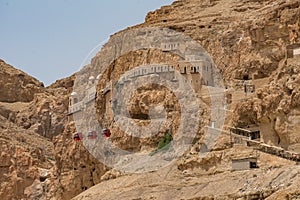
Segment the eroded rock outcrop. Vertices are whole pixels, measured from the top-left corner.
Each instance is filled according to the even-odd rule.
[[[0,116],[1,124],[0,128],[1,156],[0,177],[1,181],[0,194],[0,199],[69,199],[90,187],[100,182],[102,176],[107,169],[90,155],[86,150],[82,144],[76,143],[72,140],[74,129],[69,129],[67,113],[68,109],[69,96],[72,91],[74,76],[58,81],[45,89],[41,83],[28,75],[2,62],[1,63],[1,80],[5,80],[1,94],[4,100],[0,99]],[[17,89],[9,85],[16,85]],[[19,84],[23,84],[22,88]]]
[[[23,72],[14,68],[6,63],[2,60],[0,60],[0,74],[1,78],[0,83],[1,90],[0,93],[0,101],[3,102],[29,102],[33,100],[34,96],[35,93],[40,92],[44,89],[43,83],[40,82],[34,78],[29,76]]]
[[[163,27],[172,29],[188,35],[198,42],[207,50],[222,73],[228,93],[232,100],[226,106],[234,111],[228,115],[228,122],[232,125],[243,127],[255,124],[260,127],[262,142],[296,151],[298,147],[298,110],[298,75],[299,61],[295,59],[286,59],[287,45],[299,43],[299,17],[300,5],[298,1],[226,1],[219,0],[211,1],[189,0],[181,0],[148,14],[145,23],[131,28],[156,27]],[[141,187],[145,187],[142,199],[166,199],[170,198],[193,199],[208,199],[219,198],[226,199],[239,198],[243,199],[262,198],[278,198],[289,184],[287,179],[280,179],[281,183],[273,185],[267,180],[263,181],[260,175],[253,174],[253,182],[239,183],[244,186],[238,190],[238,184],[227,187],[216,184],[211,188],[220,188],[219,192],[213,191],[209,192],[209,186],[205,185],[198,195],[188,196],[193,191],[178,193],[176,197],[161,193],[157,197],[156,192],[163,184],[154,185],[146,183]],[[212,153],[207,157],[203,158],[199,157],[198,143],[177,163],[177,167],[189,176],[194,176],[199,173],[197,177],[203,177],[203,174],[220,174],[216,177],[224,176],[225,180],[231,179],[225,175],[231,167],[228,165],[234,156],[242,155],[249,156],[246,149],[237,149],[227,150],[230,146],[229,137],[224,135],[220,139]],[[138,176],[126,176],[126,178],[105,182],[111,185],[118,191],[117,195],[125,194],[124,198],[131,199],[128,197],[139,196],[134,192],[139,190],[137,184],[125,190],[116,182],[131,181],[139,180]],[[254,172],[259,174],[265,170],[270,169],[272,165],[280,168],[287,164],[280,165],[285,162],[274,157],[268,158],[261,154],[261,169]],[[79,196],[77,199],[94,198],[100,195],[105,199],[115,198],[114,194],[97,192],[97,186]],[[138,114],[146,113],[146,108],[142,102],[146,99],[141,96],[133,107]],[[254,85],[252,92],[244,94],[244,84]],[[176,186],[169,186],[164,190],[172,190],[172,194],[176,193]],[[299,186],[299,180],[293,179],[292,188]],[[147,178],[154,177],[160,173],[146,174]],[[297,196],[297,192],[293,190],[288,196]],[[237,190],[230,195],[229,188]],[[269,175],[270,180],[279,180]],[[171,170],[168,175],[173,173],[175,177],[176,172]],[[113,73],[118,70],[114,65]],[[257,154],[256,150],[250,154]]]
[[[0,165],[0,199],[69,199],[88,189],[75,199],[114,199],[118,198],[129,199],[135,198],[148,199],[253,199],[266,198],[273,199],[296,198],[299,193],[299,168],[292,162],[260,152],[250,147],[232,147],[229,135],[222,135],[210,153],[204,157],[199,156],[200,146],[203,142],[201,137],[205,132],[204,126],[209,125],[209,101],[201,100],[201,127],[191,148],[175,163],[157,172],[142,174],[124,174],[114,169],[110,169],[102,164],[90,154],[81,142],[74,142],[72,137],[76,130],[72,117],[67,117],[69,99],[75,79],[75,75],[57,82],[46,88],[38,81],[0,61],[1,90],[0,95],[0,148],[1,152]],[[201,44],[209,53],[222,74],[229,95],[233,100],[226,106],[234,112],[227,115],[226,124],[244,126],[255,124],[260,126],[263,142],[295,151],[299,150],[299,60],[295,58],[286,59],[286,45],[299,43],[300,7],[299,1],[267,0],[262,1],[208,0],[180,0],[147,15],[145,23],[129,28],[156,27],[166,27],[186,34]],[[152,49],[148,50],[142,49],[127,54],[117,59],[104,73],[97,87],[97,117],[100,123],[110,127],[113,133],[110,140],[120,148],[132,151],[150,151],[154,149],[161,138],[168,131],[171,120],[174,124],[174,133],[179,121],[171,118],[178,109],[172,93],[158,86],[149,86],[142,88],[134,94],[130,102],[130,113],[139,125],[148,124],[148,118],[151,113],[151,104],[160,104],[168,111],[169,121],[165,128],[161,130],[158,136],[151,139],[140,139],[129,136],[115,125],[112,117],[104,114],[106,100],[101,95],[103,89],[109,82],[118,80],[121,75],[137,66],[166,60],[171,62],[178,61],[179,57],[173,54]],[[239,172],[232,172],[231,160],[236,157],[246,157],[251,155],[259,158],[259,169]],[[255,84],[255,90],[244,95],[243,90],[244,83]],[[97,64],[97,55],[90,65],[86,66],[83,71],[94,73],[92,66]],[[155,114],[163,114],[157,107]]]

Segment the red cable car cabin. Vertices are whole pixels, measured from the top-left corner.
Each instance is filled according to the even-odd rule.
[[[96,131],[91,131],[89,132],[88,133],[88,139],[96,139],[97,138],[97,134]]]
[[[81,141],[83,139],[82,134],[83,133],[75,133],[73,137],[74,141]]]
[[[111,135],[110,129],[103,129],[102,132],[102,136],[105,137],[110,137]]]

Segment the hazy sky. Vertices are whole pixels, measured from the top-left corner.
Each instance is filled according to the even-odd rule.
[[[61,78],[69,76],[78,70],[83,60],[94,47],[106,39],[112,34],[129,26],[144,22],[145,17],[148,12],[156,9],[163,5],[171,4],[174,0],[25,0],[0,0],[0,58],[17,68],[22,70],[33,76],[48,85]]]

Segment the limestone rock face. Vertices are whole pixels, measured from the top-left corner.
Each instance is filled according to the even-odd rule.
[[[168,167],[153,173],[128,175],[104,182],[73,198],[77,200],[82,199],[97,199],[100,197],[105,200],[121,198],[126,199],[138,198],[143,199],[209,199],[220,198],[228,200],[236,198],[243,199],[263,199],[268,197],[270,199],[279,199],[286,194],[290,197],[297,196],[297,186],[299,186],[299,178],[294,179],[293,186],[289,186],[289,179],[299,173],[299,169],[295,166],[276,168],[246,172],[240,171],[220,173],[217,172],[209,174],[200,174],[194,171],[180,171],[174,167]],[[109,189],[105,188],[109,185]],[[213,165],[216,163],[210,163]],[[282,188],[288,188],[287,190]]]
[[[29,76],[23,72],[14,68],[6,63],[2,60],[0,60],[0,77],[1,75],[0,85],[1,89],[0,94],[0,101],[3,102],[29,102],[33,100],[35,92],[36,93],[41,92],[44,88],[43,83],[40,82],[34,78]]]
[[[141,138],[129,136],[126,132],[125,125],[120,128],[119,125],[114,122],[112,113],[107,113],[106,111],[108,102],[105,96],[101,95],[101,92],[108,82],[115,82],[127,71],[133,70],[135,66],[142,66],[151,63],[159,63],[167,60],[174,61],[181,59],[176,55],[166,53],[156,50],[137,50],[139,51],[129,53],[120,57],[114,64],[114,70],[106,70],[102,76],[103,77],[99,82],[97,89],[97,97],[96,101],[97,107],[97,114],[98,120],[104,127],[108,124],[111,124],[110,128],[113,133],[111,139],[116,145],[125,150],[136,151],[143,149],[150,149],[156,147],[158,142],[164,134],[168,130],[169,126],[165,126],[158,134],[157,137],[147,138]],[[151,118],[159,118],[159,116],[151,116],[151,113],[155,113],[151,106],[156,106],[161,105],[162,109],[164,109],[170,114],[175,111],[174,105],[176,105],[174,95],[168,89],[154,85],[150,85],[139,89],[138,92],[134,93],[131,99],[129,99],[129,110],[130,116],[134,119],[134,123],[144,125],[149,124]],[[170,125],[170,116],[166,123]],[[166,113],[161,113],[161,118]],[[98,59],[96,55],[94,62]],[[179,108],[177,104],[177,111]]]
[[[75,142],[72,135],[77,131],[72,116],[68,116],[68,106],[76,75],[57,81],[45,89],[40,82],[0,60],[0,199],[86,199],[246,199],[295,199],[299,193],[299,169],[294,162],[261,152],[246,146],[232,146],[230,136],[224,132],[210,152],[203,156],[200,152],[200,148],[206,128],[210,123],[209,100],[200,98],[200,127],[190,149],[176,162],[158,171],[141,174],[128,174],[106,167],[90,154],[81,141]],[[300,4],[298,0],[283,1],[265,0],[261,1],[253,0],[178,0],[169,6],[165,6],[147,15],[145,23],[129,28],[156,27],[165,27],[184,33],[198,42],[207,50],[223,77],[227,89],[228,103],[228,112],[226,121],[227,125],[246,126],[255,124],[260,127],[262,142],[282,147],[288,150],[299,151],[300,88],[299,57],[287,58],[286,45],[300,43]],[[166,124],[154,138],[140,138],[129,136],[126,131],[120,129],[114,121],[112,113],[104,113],[110,100],[101,94],[108,83],[116,81],[126,72],[138,66],[165,61],[174,62],[180,60],[180,56],[154,49],[141,49],[126,54],[115,60],[103,74],[96,88],[97,93],[96,104],[96,117],[101,125],[110,127],[113,135],[108,139],[121,149],[137,152],[151,152],[170,127],[172,120],[174,133],[179,125],[180,112],[173,93],[162,87],[156,85],[144,86],[134,93],[129,102],[129,113],[137,125],[146,125],[149,121],[148,117],[157,118],[166,115]],[[231,159],[250,156],[258,157],[259,169],[232,172]],[[92,62],[83,69],[84,73],[96,75],[92,68],[100,63],[97,54]],[[254,84],[256,90],[245,94],[242,87],[246,84]],[[161,106],[153,107],[156,103]]]
[[[262,131],[264,133],[263,138],[266,143],[281,146],[288,149],[298,151],[299,147],[297,144],[299,140],[299,136],[297,133],[300,126],[296,124],[299,117],[299,72],[299,62],[294,62],[298,59],[287,59],[287,65],[282,65],[280,68],[272,77],[269,84],[258,90],[255,97],[251,101],[240,104],[236,109],[237,114],[234,119],[238,123],[259,123]]]
[[[300,42],[299,33],[299,1],[293,1],[231,1],[213,1],[181,0],[148,14],[146,18],[146,23],[137,27],[154,26],[166,27],[183,32],[199,42],[207,50],[222,73],[226,85],[230,88],[237,89],[235,81],[244,81],[251,80],[256,88],[256,94],[245,97],[250,100],[243,103],[235,101],[229,107],[234,109],[233,122],[238,126],[246,126],[250,124],[258,124],[261,128],[264,142],[269,144],[276,145],[292,150],[299,150],[298,144],[299,139],[295,131],[299,129],[298,125],[291,123],[287,119],[294,119],[293,123],[298,120],[299,100],[299,56],[294,58],[286,58],[286,46]]]
[[[0,143],[1,157],[0,156],[1,173],[0,177],[1,181],[0,198],[3,199],[30,199],[34,197],[33,195],[37,195],[36,198],[44,199],[48,199],[52,197],[51,190],[53,185],[51,179],[55,178],[52,168],[54,165],[53,148],[53,144],[37,134],[27,132],[13,125],[9,125],[9,130],[5,130],[1,129]],[[37,192],[37,188],[41,188],[41,192]],[[48,192],[44,192],[47,188]],[[12,122],[7,122],[8,124]]]
[[[72,91],[74,76],[58,81],[45,89],[40,82],[22,72],[2,62],[1,65],[0,77],[4,84],[8,83],[12,85],[24,84],[27,86],[19,90],[7,85],[3,85],[1,92],[8,91],[5,93],[1,93],[0,108],[0,148],[1,152],[0,165],[0,178],[1,182],[0,193],[0,199],[69,199],[90,187],[100,182],[102,176],[107,170],[105,167],[89,154],[82,144],[73,142],[73,133],[76,131],[70,120],[70,126],[67,115],[68,111],[69,96]],[[32,81],[31,85],[26,83]]]
[[[54,170],[57,175],[57,178],[53,180],[53,185],[56,185],[55,190],[54,199],[70,199],[80,193],[97,184],[101,182],[101,176],[109,169],[102,164],[91,155],[84,146],[82,142],[73,142],[73,133],[76,132],[74,125],[74,122],[70,122],[65,128],[64,132],[53,139],[56,164],[55,162]]]
[[[258,1],[212,0],[208,1],[198,0],[178,0],[169,6],[165,6],[148,14],[144,23],[128,29],[148,27],[166,27],[184,33],[200,43],[208,52],[222,74],[228,93],[232,100],[226,107],[234,112],[227,115],[226,121],[235,126],[246,126],[255,124],[260,127],[262,142],[298,152],[299,144],[298,124],[299,114],[299,83],[298,78],[299,58],[286,58],[287,45],[300,43],[299,32],[299,19],[300,5],[299,1]],[[299,180],[294,178],[291,188],[285,178],[275,179],[281,182],[274,185],[261,177],[261,175],[268,172],[270,180],[275,180],[273,176],[269,174],[269,169],[273,175],[278,173],[272,170],[272,165],[280,170],[288,164],[284,160],[246,149],[230,149],[229,136],[223,135],[219,140],[213,152],[205,157],[199,157],[199,145],[201,140],[194,145],[191,150],[176,164],[172,165],[176,170],[170,169],[165,177],[162,172],[143,175],[130,175],[105,182],[94,187],[74,199],[96,199],[100,196],[104,199],[113,199],[120,196],[127,200],[134,196],[143,199],[212,199],[216,197],[225,199],[280,198],[288,187],[292,189],[289,198],[297,194],[296,189],[299,185]],[[243,173],[252,177],[251,181],[241,182],[229,186],[227,183],[231,176],[245,180],[239,173],[229,173],[231,168],[230,161],[235,157],[246,157],[251,155],[260,157],[261,169],[251,172]],[[117,80],[124,71],[132,69],[131,66],[142,65],[136,60],[143,58],[143,54],[126,56],[129,60],[133,56],[129,63],[121,58],[117,60],[107,73],[103,82],[98,85],[98,92],[101,92],[107,82]],[[153,102],[150,92],[146,91],[133,95],[130,104],[131,116],[147,116],[149,108],[145,102]],[[115,128],[112,140],[116,137],[115,143],[120,147],[138,150],[151,141],[132,140],[119,130]],[[195,176],[200,179],[207,175],[209,181],[198,188],[189,190],[183,186],[167,185],[171,182],[180,182],[181,178],[172,178],[178,176],[178,170],[190,179]],[[114,124],[112,118],[104,115],[105,106],[103,97],[98,96],[97,100],[99,121],[107,121],[106,124]],[[246,94],[241,89],[245,83],[254,85],[255,90]],[[103,184],[110,184],[116,194],[98,189],[103,188]],[[225,183],[211,183],[212,174],[227,182]],[[203,120],[202,125],[206,125],[209,120],[206,109],[202,113]],[[155,98],[165,97],[162,89]],[[153,184],[159,180],[158,175],[165,178],[158,184]],[[92,65],[97,65],[97,55],[93,60]],[[133,191],[143,191],[142,197]],[[129,189],[123,185],[130,181]],[[200,130],[198,134],[202,135],[204,130]],[[190,180],[183,185],[192,184]],[[289,171],[287,176],[294,177]],[[287,167],[293,171],[295,167]],[[154,182],[146,182],[152,178]],[[152,56],[147,56],[148,62]],[[164,180],[169,183],[164,186]],[[169,191],[167,194],[159,191]],[[200,185],[196,181],[193,185]],[[195,195],[195,190],[200,192]],[[155,54],[163,55],[163,52]],[[298,174],[297,169],[294,174]]]

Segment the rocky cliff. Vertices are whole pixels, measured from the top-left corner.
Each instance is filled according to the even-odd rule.
[[[288,48],[300,42],[299,35],[299,23],[300,5],[298,1],[227,1],[217,0],[213,1],[181,0],[148,14],[144,23],[130,28],[115,35],[137,28],[154,27],[163,27],[181,32],[191,37],[202,45],[212,57],[216,65],[222,74],[230,100],[227,108],[234,111],[226,116],[227,125],[239,127],[257,126],[260,130],[261,142],[299,153],[299,127],[298,122],[299,114],[299,83],[298,79],[299,57],[289,57]],[[125,199],[239,199],[297,199],[299,194],[298,188],[299,180],[292,178],[291,179],[277,178],[282,171],[296,171],[291,177],[296,177],[299,172],[299,168],[291,163],[290,167],[285,161],[258,151],[247,152],[253,148],[238,149],[236,147],[230,148],[229,136],[224,135],[219,138],[214,150],[205,158],[199,158],[199,147],[201,140],[192,147],[191,151],[180,159],[173,167],[156,172],[143,175],[130,175],[100,184],[74,199],[96,199],[100,196],[104,199],[114,199],[121,196]],[[230,162],[235,157],[248,157],[253,153],[260,161],[260,169],[242,173],[253,177],[250,181],[237,172],[226,173],[231,170]],[[143,120],[141,116],[148,111],[144,101],[155,103],[151,98],[157,100],[165,95],[157,93],[156,97],[150,94],[146,97],[135,95],[138,99],[131,108],[133,114]],[[138,150],[143,146],[148,146],[154,141],[135,141],[121,134],[116,143],[120,146]],[[130,63],[123,61],[120,68],[118,64],[120,58],[109,71],[109,80],[117,80],[122,73],[121,69],[130,69]],[[251,85],[254,89],[250,92],[244,93],[244,84]],[[212,180],[214,176],[226,181],[227,184]],[[206,111],[201,115],[204,120],[203,125],[207,125]],[[271,169],[271,174],[264,179],[260,173],[264,174]],[[138,57],[130,59],[134,62],[140,58],[144,58],[142,53]],[[104,185],[110,185],[110,189],[103,190]],[[235,177],[236,183],[229,181],[231,177]],[[162,57],[166,52],[160,52],[158,57]],[[147,61],[151,62],[151,56],[147,55]],[[196,182],[203,178],[208,182]],[[203,135],[203,130],[199,130],[199,136]],[[187,179],[181,186],[177,184]],[[145,63],[137,63],[133,66],[141,65]],[[124,186],[128,180],[130,185]],[[115,129],[116,136],[120,133]],[[276,181],[282,181],[278,186]],[[108,124],[114,124],[111,120]],[[191,181],[195,178],[195,182]]]
[[[1,80],[0,84],[1,86],[0,101],[3,102],[9,102],[9,103],[22,101],[23,102],[29,102],[33,100],[34,96],[35,93],[40,92],[43,90],[43,84],[34,78],[28,76],[23,72],[19,70],[14,69],[13,67],[7,64],[2,60],[0,60],[0,72]]]
[[[75,143],[72,139],[74,131],[74,126],[68,122],[67,115],[69,96],[72,91],[74,76],[59,81],[46,88],[40,82],[21,71],[16,69],[1,60],[1,86],[0,117],[1,121],[0,132],[1,149],[0,168],[1,172],[0,177],[1,181],[0,194],[0,199],[69,199],[90,187],[100,182],[101,177],[106,170],[104,166],[92,157],[81,144]]]
[[[69,99],[76,76],[60,80],[46,88],[39,81],[8,65],[1,59],[0,80],[0,140],[1,144],[0,177],[1,182],[0,199],[70,199],[79,194],[75,199],[241,199],[299,199],[299,168],[294,162],[261,152],[255,148],[244,146],[232,146],[231,137],[224,132],[212,150],[204,157],[198,156],[206,128],[209,124],[209,102],[204,98],[198,98],[202,108],[200,126],[191,149],[171,165],[158,171],[141,174],[124,174],[102,164],[89,153],[82,142],[73,142],[73,133],[77,132],[72,116],[67,117],[68,111]],[[261,142],[299,153],[299,118],[300,114],[299,99],[299,58],[288,55],[287,48],[291,45],[300,43],[300,3],[296,0],[285,1],[281,0],[274,1],[268,0],[261,1],[251,0],[179,0],[170,5],[147,14],[145,23],[129,28],[119,33],[137,28],[154,27],[164,27],[186,34],[203,46],[210,55],[222,75],[228,97],[227,114],[226,125],[230,126],[245,127],[254,125],[260,128]],[[141,126],[149,123],[149,113],[151,113],[151,104],[160,104],[167,110],[168,122],[157,136],[150,139],[131,137],[118,128],[111,115],[105,114],[107,100],[101,94],[106,85],[117,80],[127,71],[133,69],[137,66],[164,61],[175,62],[182,59],[172,53],[152,49],[148,50],[140,49],[121,56],[104,71],[97,87],[96,110],[100,124],[110,127],[113,133],[110,140],[120,148],[134,152],[152,152],[172,123],[175,132],[179,125],[179,108],[172,93],[162,87],[152,85],[141,88],[134,94],[130,102],[130,116]],[[258,158],[259,169],[232,172],[231,160],[238,158],[244,158],[250,156]],[[87,71],[97,65],[97,55],[83,71]],[[254,85],[254,91],[244,94],[244,84]]]

